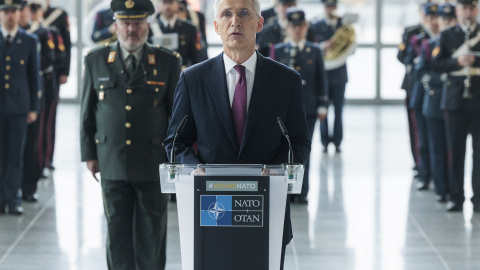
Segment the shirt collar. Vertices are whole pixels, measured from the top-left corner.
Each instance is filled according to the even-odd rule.
[[[290,45],[293,47],[298,47],[300,51],[303,51],[304,48],[306,43],[306,39],[302,39],[300,42],[296,43],[294,41],[290,41]]]
[[[179,17],[175,14],[171,20],[167,20],[163,15],[160,15],[160,19],[162,23],[166,28],[168,24],[172,30],[173,29],[178,18]]]
[[[249,59],[248,59],[243,63],[241,65],[245,66],[246,70],[250,71],[253,74],[255,74],[257,59],[257,55],[255,51]],[[223,52],[223,57],[224,61],[226,74],[228,74],[234,67],[234,66],[238,64],[235,62],[224,53]]]
[[[477,24],[475,21],[470,27],[470,32],[472,33],[475,29],[477,25]],[[467,31],[467,27],[463,24],[459,23],[459,25],[463,32],[466,32]]]
[[[145,46],[141,46],[138,50],[132,53],[134,56],[138,64],[138,60],[139,62],[142,56],[143,50],[143,48]],[[121,49],[122,53],[123,60],[125,61],[130,54],[130,53],[121,46],[119,45]]]
[[[1,31],[4,38],[5,38],[9,35],[11,36],[11,40],[13,40],[13,39],[16,35],[18,31],[18,26],[15,26],[14,30],[13,30],[9,32],[4,28],[1,28]]]

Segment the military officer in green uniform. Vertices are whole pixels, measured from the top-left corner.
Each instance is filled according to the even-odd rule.
[[[85,57],[84,81],[81,105],[81,149],[82,161],[86,161],[88,168],[97,180],[96,173],[100,171],[105,214],[108,222],[107,253],[108,269],[165,269],[166,251],[167,196],[160,192],[158,165],[168,160],[162,142],[165,138],[173,101],[173,97],[181,69],[181,59],[178,54],[146,43],[149,27],[146,17],[154,13],[154,8],[150,0],[112,0],[111,6],[116,18],[115,24],[118,42],[94,50]]]

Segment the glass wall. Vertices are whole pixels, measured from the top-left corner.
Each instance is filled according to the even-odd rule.
[[[418,2],[413,0],[341,0],[338,9],[338,14],[355,13],[359,15],[359,19],[355,26],[358,45],[354,55],[350,56],[347,61],[349,77],[346,95],[347,99],[367,103],[384,103],[403,99],[405,94],[400,88],[404,73],[404,67],[396,60],[397,47],[401,40],[401,36],[406,26],[418,23]],[[90,38],[96,11],[110,6],[110,0],[99,1],[89,0],[51,0],[53,6],[63,7],[69,14],[72,39],[73,45],[71,75],[67,84],[61,87],[61,96],[64,101],[78,101],[81,83],[83,58],[88,49],[94,46]],[[221,40],[214,30],[213,23],[213,0],[189,0],[193,7],[198,7],[205,13],[207,22],[207,38],[210,44],[209,56],[213,57],[222,51]],[[309,20],[317,20],[323,18],[324,14],[323,7],[319,0],[298,0],[299,6],[304,9]],[[260,0],[262,9],[273,6],[274,0]],[[76,52],[82,51],[81,56]]]

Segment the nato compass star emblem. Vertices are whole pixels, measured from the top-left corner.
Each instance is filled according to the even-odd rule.
[[[208,211],[209,216],[214,219],[217,220],[221,219],[224,215],[226,211],[225,207],[220,203],[216,202],[214,203],[213,203],[209,206]]]

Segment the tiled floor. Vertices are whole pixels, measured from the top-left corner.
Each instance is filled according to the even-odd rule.
[[[314,136],[309,205],[292,205],[292,218],[295,238],[288,247],[285,265],[286,270],[332,269],[337,270],[401,270],[455,270],[480,269],[480,215],[473,214],[471,205],[467,200],[463,213],[446,213],[443,204],[435,202],[433,191],[419,192],[412,185],[412,163],[409,155],[405,114],[402,106],[348,106],[345,111],[345,138],[342,154],[334,154],[331,148],[329,154],[321,154],[318,130]],[[0,269],[17,270],[81,270],[106,269],[105,258],[105,222],[99,184],[95,182],[80,161],[78,139],[79,106],[62,104],[59,108],[57,144],[55,160],[56,169],[50,178],[39,183],[40,202],[33,204],[24,204],[25,214],[20,217],[6,215],[0,217]],[[169,209],[168,234],[168,270],[181,270],[176,204],[170,204]],[[467,155],[467,180],[471,174],[471,151]],[[466,180],[467,197],[471,197],[470,181]]]

